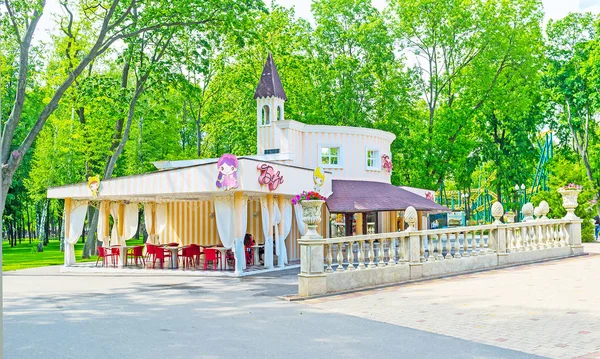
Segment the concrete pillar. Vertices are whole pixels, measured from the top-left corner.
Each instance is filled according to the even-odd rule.
[[[420,213],[416,211],[414,207],[410,206],[405,210],[405,219],[409,225],[409,226],[406,232],[409,232],[408,255],[410,270],[410,279],[417,279],[423,277],[423,271],[422,264],[420,259],[421,239],[415,226],[417,225],[420,217]]]
[[[358,213],[356,217],[356,235],[360,235],[364,234],[363,231],[363,213]]]
[[[324,245],[327,240],[310,238],[311,239],[300,239],[298,242],[300,246],[300,252],[301,272],[298,276],[298,292],[300,296],[310,296],[319,295],[327,293],[327,278],[324,269]]]
[[[285,238],[283,238],[284,228],[285,224],[284,223],[284,214],[283,212],[285,204],[285,199],[282,195],[278,195],[277,200],[278,206],[281,212],[281,219],[278,225],[278,229],[277,229],[279,233],[277,247],[279,250],[280,256],[278,256],[278,267],[283,268],[287,259],[285,261],[282,256],[282,255],[288,251],[282,251],[281,248],[285,246]]]
[[[242,225],[244,212],[243,211],[244,208],[243,203],[243,193],[240,191],[235,191],[234,194],[234,242],[233,244],[235,256],[235,274],[240,275],[243,273],[243,264],[245,261],[245,256],[243,244],[243,240],[245,233],[243,233],[243,229]]]
[[[570,223],[566,224],[566,230],[569,236],[568,240],[572,250],[572,254],[583,254],[583,247],[581,237],[581,225],[583,221],[580,219],[571,219]]]
[[[70,257],[70,250],[69,245],[67,242],[68,239],[70,234],[70,216],[72,204],[72,200],[69,198],[65,198],[64,205],[64,211],[63,215],[65,219],[65,229],[64,234],[65,232],[64,245],[64,265],[67,266],[67,259],[69,255]]]

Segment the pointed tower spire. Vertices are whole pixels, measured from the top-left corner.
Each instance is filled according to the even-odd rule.
[[[279,98],[286,101],[287,99],[284,89],[272,57],[270,52],[265,63],[263,70],[259,83],[256,89],[254,97],[255,99],[260,98],[274,97]]]

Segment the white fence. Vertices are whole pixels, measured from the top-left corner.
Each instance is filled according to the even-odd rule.
[[[583,253],[581,242],[581,220],[576,218],[551,220],[544,217],[523,222],[505,224],[499,221],[499,215],[495,224],[430,230],[414,230],[416,212],[412,215],[410,207],[405,213],[405,217],[410,226],[407,231],[326,239],[301,239],[301,272],[299,276],[299,296],[310,296],[394,283],[427,277],[439,276],[480,269],[552,258],[566,257]]]

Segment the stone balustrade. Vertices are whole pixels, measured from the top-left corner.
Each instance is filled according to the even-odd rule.
[[[411,206],[404,213],[409,227],[406,231],[326,239],[304,238],[299,241],[301,248],[301,272],[299,276],[299,296],[311,296],[395,283],[429,277],[441,276],[475,270],[582,254],[581,235],[581,220],[577,218],[549,219],[545,216],[548,212],[547,204],[543,203],[535,210],[530,203],[523,207],[524,221],[519,223],[504,223],[500,221],[503,212],[501,204],[495,203],[492,211],[496,222],[485,225],[426,230],[415,230],[416,212]],[[537,218],[532,217],[535,211]]]

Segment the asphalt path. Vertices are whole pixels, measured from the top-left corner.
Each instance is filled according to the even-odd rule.
[[[292,270],[269,275],[235,278],[120,276],[61,274],[57,266],[5,273],[4,282],[4,358],[11,358],[233,358],[363,358],[372,357],[407,358],[535,358],[527,354],[418,330],[323,310],[302,303],[282,301],[278,296],[294,293],[297,287],[296,271]]]

